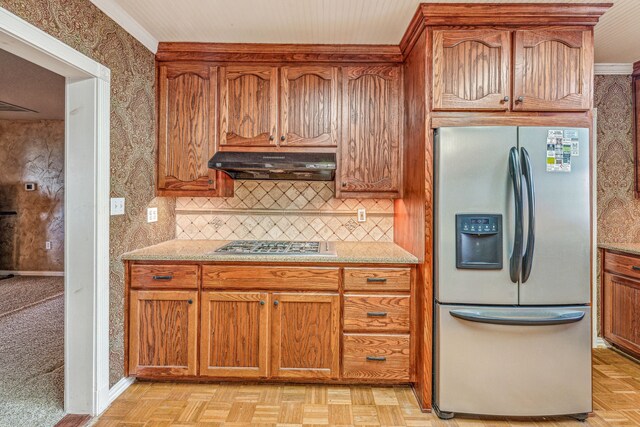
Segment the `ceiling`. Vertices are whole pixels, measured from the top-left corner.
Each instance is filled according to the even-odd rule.
[[[398,44],[419,3],[426,1],[417,0],[180,0],[91,0],[99,7],[147,45],[155,52],[154,42],[163,41],[234,42],[253,43],[382,44]],[[640,0],[612,0],[615,6],[606,13],[596,28],[596,63],[628,63],[640,60]],[[546,3],[540,0],[465,0],[474,3]],[[556,3],[598,3],[604,0],[555,0]],[[466,2],[463,0],[438,0],[437,2]]]
[[[19,120],[64,119],[65,111],[65,78],[33,63],[0,49],[0,102],[18,106],[32,111],[22,112],[0,111],[0,119]]]

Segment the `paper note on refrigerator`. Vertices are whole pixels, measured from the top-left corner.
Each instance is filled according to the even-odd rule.
[[[565,132],[561,130],[549,130],[548,132],[546,154],[546,168],[547,172],[571,172],[571,158],[574,147],[574,140],[571,133]],[[577,144],[577,134],[575,139]],[[567,133],[569,137],[567,139]]]

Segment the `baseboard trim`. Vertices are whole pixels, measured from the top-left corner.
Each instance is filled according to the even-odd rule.
[[[594,340],[593,344],[593,348],[610,348],[610,346],[602,337],[598,337]]]
[[[18,271],[4,270],[0,270],[0,276],[8,275],[25,276],[64,276],[64,271]]]
[[[130,386],[135,382],[135,377],[125,377],[118,381],[115,385],[109,389],[108,397],[109,405],[118,397]]]

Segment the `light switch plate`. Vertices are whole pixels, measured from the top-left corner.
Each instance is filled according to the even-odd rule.
[[[357,218],[358,222],[366,222],[366,210],[365,208],[361,208],[357,210]]]
[[[111,198],[111,205],[110,214],[111,216],[118,215],[124,215],[125,213],[125,199],[123,198]]]
[[[52,245],[50,241],[46,241],[45,244],[45,248],[46,250],[50,250],[52,249]]]
[[[158,209],[157,207],[153,207],[151,208],[147,208],[147,221],[148,223],[157,222],[158,220]]]

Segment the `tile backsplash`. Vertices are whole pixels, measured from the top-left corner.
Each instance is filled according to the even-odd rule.
[[[324,240],[355,241],[393,241],[393,201],[388,199],[335,199],[333,182],[275,181],[235,181],[234,197],[225,198],[178,198],[176,204],[176,234],[178,239],[247,240],[253,239],[270,240]],[[367,217],[366,222],[357,222],[357,211],[360,207],[366,209]]]

